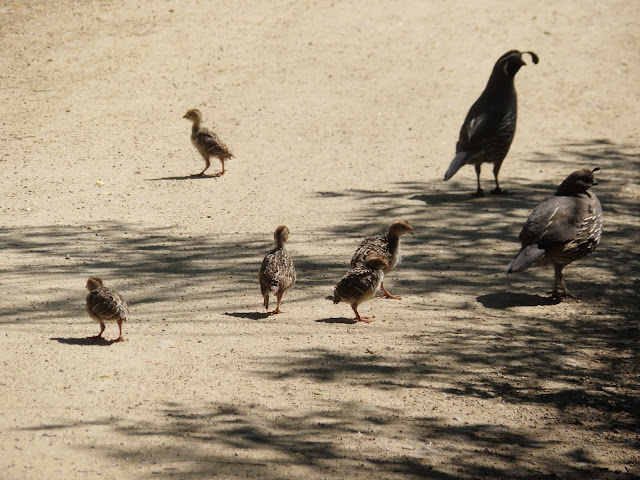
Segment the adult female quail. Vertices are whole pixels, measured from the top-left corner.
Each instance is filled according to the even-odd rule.
[[[474,196],[484,196],[483,190],[480,185],[481,163],[493,163],[493,171],[497,187],[491,192],[496,194],[505,193],[499,188],[498,175],[502,163],[508,152],[515,133],[517,114],[517,98],[514,83],[514,77],[524,63],[521,56],[526,53],[530,55],[534,64],[538,64],[539,58],[534,52],[522,52],[515,50],[511,50],[500,57],[496,63],[484,91],[470,109],[461,128],[459,137],[456,147],[456,154],[444,176],[445,181],[449,180],[462,166],[470,164],[475,166],[477,177],[477,190]]]
[[[530,215],[520,234],[522,248],[506,268],[506,273],[519,272],[532,266],[553,264],[555,272],[554,288],[551,294],[552,298],[559,299],[564,296],[573,297],[566,287],[562,271],[565,266],[591,253],[597,246],[601,238],[603,215],[600,203],[596,195],[588,191],[590,187],[597,184],[593,174],[599,167],[592,170],[584,169],[574,172],[563,181],[553,196],[547,198],[537,205]],[[558,285],[562,286],[563,295],[559,293]]]
[[[350,304],[356,316],[356,320],[369,323],[371,317],[366,317],[360,316],[357,309],[358,305],[372,298],[380,287],[384,277],[384,269],[390,267],[385,259],[379,256],[374,256],[369,257],[364,264],[356,267],[347,272],[334,288],[334,294],[333,303],[337,305],[341,300]]]
[[[390,226],[387,233],[377,236],[369,237],[363,240],[351,259],[351,268],[354,268],[365,263],[366,259],[374,255],[381,257],[387,262],[388,266],[384,270],[385,274],[392,270],[401,260],[400,237],[407,233],[414,234],[414,230],[408,222],[403,220],[393,222]],[[391,295],[385,288],[383,281],[380,286],[384,293],[384,298],[397,299],[401,297]]]
[[[272,314],[281,314],[280,305],[284,293],[292,287],[296,281],[296,271],[292,260],[288,252],[285,248],[285,244],[288,240],[289,230],[286,226],[280,226],[274,231],[275,246],[264,258],[258,273],[261,292],[264,299],[264,307],[268,310],[270,294],[276,295],[277,303],[276,309],[267,313]]]
[[[217,157],[221,162],[223,170],[211,176],[221,176],[226,172],[224,164],[225,160],[234,157],[227,147],[214,132],[203,127],[201,127],[202,115],[200,111],[196,109],[191,109],[182,117],[189,120],[193,123],[191,136],[191,140],[193,144],[204,159],[206,163],[205,169],[198,173],[191,176],[203,176],[205,172],[210,166],[210,157]]]
[[[102,335],[105,329],[105,322],[117,322],[119,329],[119,337],[112,342],[118,342],[126,340],[122,334],[122,323],[129,320],[130,316],[128,306],[123,297],[114,291],[104,286],[103,281],[97,277],[93,277],[88,279],[86,287],[89,291],[86,301],[86,310],[90,317],[95,321],[100,323],[101,330],[99,334],[87,338],[98,339],[103,339]]]

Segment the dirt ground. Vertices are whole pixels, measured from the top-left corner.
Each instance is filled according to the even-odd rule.
[[[464,479],[616,479],[640,477],[639,287],[640,111],[640,3],[633,1],[429,1],[273,2],[147,0],[83,1],[18,0],[0,3],[0,202],[0,479],[152,478],[369,479],[403,478]],[[573,170],[596,166],[606,226],[595,254],[565,269],[568,287],[581,298],[557,304],[545,298],[554,278],[550,268],[506,276],[503,269],[519,248],[517,236],[530,210]],[[500,176],[508,196],[472,199],[476,174],[466,166],[448,183],[442,181],[467,110],[480,93],[498,56],[511,49],[535,50],[541,63],[523,67],[516,79],[519,101],[518,131]],[[361,306],[361,314],[377,316],[372,324],[353,323],[351,308],[328,300],[360,240],[401,217],[411,221],[417,235],[404,237],[402,262],[384,284],[402,300],[375,299]],[[289,250],[298,269],[298,284],[284,299],[282,316],[265,316],[256,273],[279,224],[290,227]],[[100,276],[129,301],[132,317],[123,329],[128,341],[115,344],[85,340],[100,329],[84,312],[87,277]],[[192,178],[204,165],[189,139],[190,124],[181,116],[196,107],[235,154],[222,178]],[[492,189],[491,168],[484,168],[483,185]],[[107,338],[117,337],[117,327],[107,325]]]

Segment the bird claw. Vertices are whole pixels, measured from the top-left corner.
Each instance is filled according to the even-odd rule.
[[[484,191],[482,189],[478,189],[475,193],[472,194],[473,197],[480,198],[485,196]]]
[[[377,297],[381,297],[382,298],[399,300],[403,297],[399,296],[395,296],[390,294],[379,294],[375,296]]]
[[[503,190],[498,187],[494,188],[496,189],[491,190],[491,192],[490,193],[494,195],[508,195],[509,193],[505,190]]]
[[[220,176],[225,172],[220,172],[212,174],[208,174],[208,175],[203,172],[200,172],[200,173],[189,175],[192,177],[211,177],[215,178]]]
[[[551,299],[560,302],[564,300],[565,299],[576,299],[577,297],[572,294],[568,291],[561,294],[559,291],[550,291],[552,292],[548,292],[550,300]]]

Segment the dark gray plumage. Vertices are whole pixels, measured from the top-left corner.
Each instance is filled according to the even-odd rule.
[[[389,227],[388,232],[382,235],[372,237],[368,237],[363,240],[352,257],[350,266],[354,268],[365,263],[366,259],[374,255],[380,256],[386,261],[389,266],[383,270],[385,274],[392,270],[401,261],[400,237],[407,233],[413,234],[414,231],[409,222],[403,220],[393,222]],[[399,297],[391,295],[385,288],[383,281],[380,286],[383,291],[386,298],[399,299]]]
[[[210,166],[210,157],[217,157],[221,162],[222,166],[222,170],[212,176],[221,176],[226,172],[224,164],[225,160],[234,157],[227,147],[214,132],[203,127],[201,127],[202,115],[200,111],[196,109],[190,109],[183,117],[193,122],[191,137],[191,141],[206,162],[205,168],[197,174],[192,176],[203,176],[205,172]]]
[[[356,267],[348,271],[338,283],[335,288],[333,300],[334,304],[344,301],[350,304],[356,316],[356,320],[369,323],[369,317],[360,316],[357,310],[358,305],[372,298],[380,287],[384,277],[384,269],[390,267],[384,258],[375,255],[369,257],[364,264]]]
[[[88,338],[101,339],[105,328],[105,322],[117,322],[119,329],[119,337],[112,342],[118,342],[126,340],[122,334],[122,323],[129,320],[130,315],[127,303],[122,296],[115,292],[104,286],[103,281],[97,277],[93,277],[88,279],[86,287],[90,292],[86,299],[86,311],[93,320],[100,323],[101,330],[99,334]]]
[[[586,169],[575,171],[563,181],[553,196],[547,198],[537,205],[530,215],[520,234],[522,248],[506,268],[507,273],[524,271],[531,266],[553,264],[555,272],[554,288],[551,297],[558,299],[564,296],[572,296],[566,287],[562,271],[565,266],[591,253],[598,245],[602,233],[603,215],[600,203],[596,195],[588,191],[590,187],[597,184],[593,174],[599,167],[592,170]],[[562,286],[563,295],[559,292],[558,285]]]
[[[511,50],[500,57],[494,67],[489,80],[483,92],[470,109],[461,128],[459,137],[456,147],[456,154],[444,176],[445,181],[450,180],[462,166],[470,164],[475,166],[477,177],[477,187],[476,196],[484,196],[483,190],[480,185],[481,163],[493,163],[493,171],[497,187],[491,192],[498,194],[503,193],[499,186],[498,175],[502,163],[508,152],[515,133],[517,116],[517,98],[514,83],[514,77],[524,63],[521,55],[528,53],[531,57],[534,64],[538,64],[539,58],[534,52],[521,52],[516,50]]]
[[[296,271],[292,260],[289,254],[285,248],[285,244],[289,236],[289,229],[285,226],[279,226],[274,233],[275,246],[264,258],[258,273],[261,291],[264,299],[264,307],[268,310],[270,294],[276,295],[277,303],[276,309],[268,313],[273,314],[282,313],[280,306],[281,300],[285,292],[291,288],[296,282]]]

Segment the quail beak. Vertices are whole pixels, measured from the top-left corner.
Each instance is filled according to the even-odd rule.
[[[409,232],[409,233],[413,235],[415,234],[415,232],[413,228],[411,226]]]

